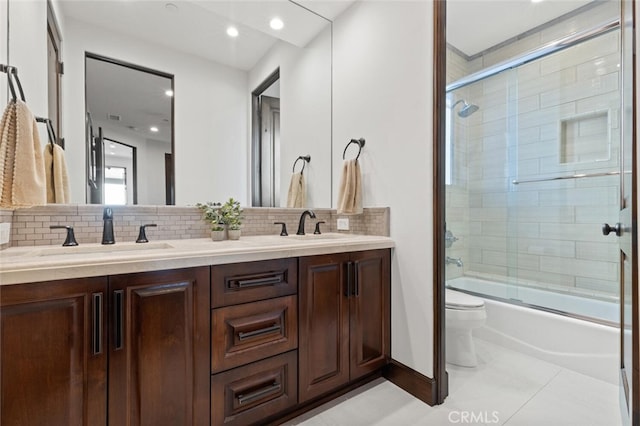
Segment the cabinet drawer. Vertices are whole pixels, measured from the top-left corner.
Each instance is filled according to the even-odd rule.
[[[212,266],[211,286],[212,307],[219,307],[260,300],[297,293],[297,258],[264,261]]]
[[[297,348],[298,341],[297,322],[297,296],[286,296],[278,298],[257,302],[215,309],[212,312],[212,344],[211,351],[212,355],[211,364],[213,373],[228,369]]]
[[[259,423],[269,417],[297,404],[297,351],[292,351],[287,353],[250,364],[212,376],[211,385],[211,393],[212,425],[245,425]]]

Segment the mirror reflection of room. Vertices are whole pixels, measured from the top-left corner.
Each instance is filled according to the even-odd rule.
[[[134,204],[153,205],[174,204],[174,200],[165,198],[172,181],[172,167],[165,167],[165,155],[172,155],[173,78],[164,73],[92,55],[86,55],[86,112],[91,118],[93,135],[87,142],[88,146],[93,142],[101,145],[97,156],[89,155],[89,170],[95,167],[104,169],[104,174],[100,169],[95,184],[88,189],[98,196],[90,197],[91,203],[106,204]],[[115,185],[107,171],[110,167],[123,168],[130,181],[126,186]],[[97,136],[102,134],[102,140],[94,141]],[[115,199],[115,188],[119,188]]]
[[[243,205],[253,205],[255,166],[261,159],[252,151],[252,91],[276,69],[280,69],[280,94],[281,104],[279,164],[272,162],[271,183],[274,194],[268,204],[285,208],[292,164],[299,155],[312,155],[314,164],[304,170],[307,187],[307,207],[331,207],[331,56],[332,22],[290,1],[203,1],[175,0],[170,2],[41,0],[36,1],[4,0],[9,4],[7,27],[10,62],[25,72],[22,78],[31,91],[30,101],[36,115],[47,115],[50,106],[59,105],[59,112],[53,112],[56,131],[64,141],[68,160],[71,203],[104,203],[104,194],[96,190],[95,164],[104,158],[99,154],[92,164],[93,152],[87,152],[88,128],[94,127],[93,139],[99,136],[98,128],[103,128],[104,136],[137,147],[133,141],[105,130],[117,122],[109,116],[121,116],[124,123],[128,117],[114,107],[99,113],[93,105],[86,80],[90,75],[88,56],[143,68],[173,77],[175,90],[171,123],[173,147],[162,164],[147,167],[147,158],[138,146],[138,204],[166,204],[189,205],[206,200],[239,199]],[[60,36],[47,61],[47,27]],[[268,23],[275,12],[283,16],[284,28],[272,29]],[[104,82],[110,96],[99,96],[98,100],[109,102],[116,94],[116,84]],[[167,143],[160,131],[145,138]],[[86,126],[86,111],[90,111],[93,126]],[[147,133],[153,124],[145,122]],[[56,76],[57,67],[65,72]]]

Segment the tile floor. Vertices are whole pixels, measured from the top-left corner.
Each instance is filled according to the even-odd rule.
[[[475,340],[480,365],[475,370],[448,365],[450,393],[443,406],[430,407],[384,379],[378,379],[365,386],[290,421],[287,425],[316,426],[394,426],[427,425],[434,426],[457,425],[558,426],[610,426],[621,425],[617,386],[481,340]]]

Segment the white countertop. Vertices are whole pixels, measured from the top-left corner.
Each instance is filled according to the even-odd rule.
[[[285,237],[275,235],[261,236],[243,236],[240,240],[215,242],[209,239],[193,239],[154,241],[142,244],[127,242],[118,242],[114,245],[84,244],[74,247],[48,246],[14,247],[0,251],[0,285],[4,285],[65,279],[151,271],[295,257],[388,248],[394,247],[394,241],[388,237],[330,233],[318,235],[309,234],[304,236],[292,235]]]

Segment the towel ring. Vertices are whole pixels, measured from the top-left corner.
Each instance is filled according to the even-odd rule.
[[[343,161],[345,158],[346,152],[349,146],[354,143],[358,145],[359,149],[358,153],[355,159],[357,161],[365,144],[365,139],[363,138],[359,138],[361,139],[351,139],[347,145],[346,146],[343,152]]]
[[[299,160],[303,160],[303,163],[302,168],[300,173],[302,174],[304,170],[306,163],[310,162],[311,158],[310,155],[305,155],[307,156],[299,156],[295,161],[293,165],[292,172],[295,173],[295,169],[296,165]]]

